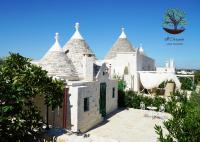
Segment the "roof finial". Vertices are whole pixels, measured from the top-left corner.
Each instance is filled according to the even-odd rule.
[[[119,38],[127,38],[125,32],[125,28],[123,26],[121,29],[121,36],[120,34]]]
[[[54,38],[55,38],[55,42],[54,43],[50,49],[49,51],[62,51],[62,47],[61,49],[58,39],[59,41],[59,33],[56,32]]]
[[[141,42],[139,46],[139,50],[142,54],[144,51],[144,50],[142,46],[142,44]]]
[[[71,38],[72,39],[83,39],[83,38],[79,32],[79,30],[80,26],[78,22],[76,22],[75,25],[75,32]]]
[[[55,39],[57,43],[59,38],[59,33],[57,31],[55,34]]]
[[[123,27],[122,26],[121,31],[124,32],[125,28]]]
[[[77,21],[75,24],[75,28],[77,32],[78,31],[80,27],[80,25]]]

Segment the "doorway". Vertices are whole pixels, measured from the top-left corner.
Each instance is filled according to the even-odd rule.
[[[100,109],[99,110],[103,118],[104,117],[106,116],[106,83],[100,83],[100,96],[99,103]]]

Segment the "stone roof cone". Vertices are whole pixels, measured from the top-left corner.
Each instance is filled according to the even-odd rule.
[[[39,64],[43,69],[48,71],[48,75],[52,76],[56,76],[60,77],[64,79],[71,80],[78,80],[78,77],[74,66],[70,60],[65,54],[59,43],[58,38],[58,33],[56,33],[55,36],[55,43],[53,45],[47,52],[40,61]]]
[[[64,46],[63,49],[65,53],[67,53],[68,56],[72,61],[78,73],[80,79],[83,79],[83,60],[84,54],[89,54],[93,57],[92,58],[96,59],[95,56],[95,55],[90,48],[83,37],[81,35],[79,31],[80,26],[79,23],[76,23],[75,26],[75,31],[71,38],[70,39]]]
[[[120,35],[116,42],[114,43],[112,47],[107,54],[105,58],[106,59],[111,59],[117,56],[116,55],[116,54],[122,52],[135,52],[135,50],[132,46],[132,45],[128,40],[124,30],[124,28],[120,29],[122,30]]]

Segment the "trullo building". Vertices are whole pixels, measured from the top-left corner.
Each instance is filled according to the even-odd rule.
[[[79,23],[75,23],[75,32],[68,41],[64,45],[62,49],[59,43],[58,34],[57,32],[55,36],[55,42],[52,46],[42,58],[41,60],[35,63],[48,71],[48,75],[53,77],[56,79],[61,79],[65,81],[64,106],[53,111],[49,107],[49,118],[46,117],[46,110],[43,105],[40,97],[37,101],[38,106],[41,108],[41,112],[45,119],[45,121],[49,120],[49,123],[56,127],[61,127],[66,128],[74,132],[85,132],[102,121],[105,116],[116,109],[117,109],[118,96],[117,89],[117,81],[114,79],[118,77],[124,79],[126,83],[126,89],[137,91],[142,90],[142,86],[144,88],[150,89],[158,85],[158,82],[171,78],[177,80],[173,75],[166,74],[168,70],[172,71],[172,68],[165,68],[163,75],[166,77],[161,80],[154,76],[159,76],[163,69],[159,69],[159,74],[156,70],[154,59],[150,58],[144,51],[143,47],[135,48],[128,39],[123,27],[120,35],[103,60],[97,60],[95,55],[83,37],[80,33],[79,28],[80,28]]]
[[[58,39],[58,33],[56,33],[55,38],[55,42],[51,48],[47,52],[39,62],[33,62],[40,66],[44,69],[48,71],[48,75],[58,79],[63,79],[65,82],[65,91],[63,107],[59,108],[53,111],[49,108],[49,117],[43,117],[47,120],[48,118],[49,123],[56,127],[63,127],[68,129],[74,132],[84,132],[88,130],[102,121],[105,116],[116,109],[117,109],[118,94],[117,93],[117,82],[109,78],[108,69],[105,63],[97,64],[95,55],[79,32],[79,23],[76,23],[75,28],[75,32],[72,36],[69,41],[68,40],[62,49],[60,45]],[[46,116],[46,112],[42,103],[38,98],[38,105],[41,109],[42,116]]]
[[[146,55],[143,48],[140,44],[140,48],[134,48],[134,47],[128,39],[126,34],[125,33],[124,29],[123,27],[120,35],[117,40],[113,45],[112,47],[108,52],[103,61],[104,62],[106,62],[110,69],[110,74],[112,78],[119,77],[124,79],[126,83],[126,89],[134,90],[135,91],[139,91],[141,86],[140,81],[139,75],[139,71],[154,71],[155,69],[155,63],[154,59],[151,58]]]

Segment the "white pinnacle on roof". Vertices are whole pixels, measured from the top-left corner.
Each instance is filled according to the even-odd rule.
[[[127,38],[127,37],[124,30],[126,29],[122,28],[121,29],[121,36],[120,34],[119,38]]]
[[[55,33],[55,42],[52,47],[51,47],[49,51],[62,51],[62,49],[58,41],[59,37],[59,33]]]
[[[141,43],[140,42],[139,52],[144,53],[144,50]]]
[[[116,57],[117,53],[128,52],[135,52],[135,49],[133,48],[131,43],[129,42],[127,37],[124,31],[124,28],[122,28],[122,31],[119,37],[115,43],[114,43],[112,47],[107,54],[105,58],[106,59],[111,59],[115,57]]]
[[[80,26],[78,22],[76,23],[75,24],[75,29],[76,31],[75,32],[71,38],[72,39],[83,39],[83,38],[80,33],[79,30]]]

